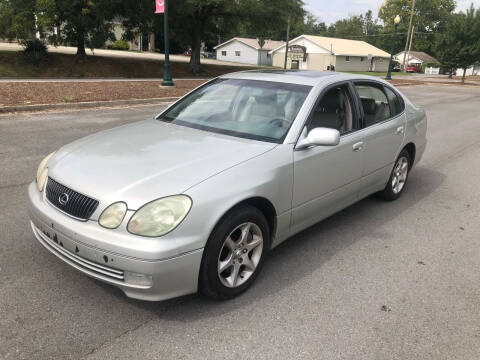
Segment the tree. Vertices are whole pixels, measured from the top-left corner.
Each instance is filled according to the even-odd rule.
[[[454,69],[460,68],[463,69],[462,83],[464,83],[467,68],[480,61],[480,9],[475,10],[473,3],[466,13],[461,12],[450,16],[446,26],[445,31],[437,36],[436,47],[437,55],[443,66],[450,70],[451,74]]]
[[[49,40],[55,44],[64,41],[72,43],[77,46],[77,56],[81,57],[85,56],[85,48],[88,47],[92,49],[96,47],[102,47],[107,40],[116,40],[112,30],[113,26],[111,22],[118,11],[119,0],[37,0],[38,16],[40,24],[49,28],[52,35],[49,36]],[[54,35],[53,28],[56,27],[61,28],[59,34]]]
[[[415,42],[415,49],[435,55],[433,46],[434,35],[442,31],[446,25],[450,15],[455,9],[456,4],[454,0],[416,0],[414,12],[413,24],[417,33],[414,38]],[[379,10],[378,17],[384,21],[384,28],[383,33],[392,35],[394,28],[393,20],[397,14],[401,17],[402,21],[398,26],[399,40],[404,44],[406,40],[408,29],[408,20],[411,12],[412,0],[386,0]],[[391,42],[391,37],[384,36],[383,40],[387,43]]]
[[[36,27],[35,22],[35,10],[36,0],[0,0],[0,38],[3,38],[11,40],[15,39],[21,41],[35,38]]]

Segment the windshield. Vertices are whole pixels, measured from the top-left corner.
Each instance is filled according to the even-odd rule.
[[[159,120],[185,126],[234,136],[279,143],[283,140],[310,90],[310,86],[253,80],[235,79],[216,79],[193,92],[173,106],[160,116]]]

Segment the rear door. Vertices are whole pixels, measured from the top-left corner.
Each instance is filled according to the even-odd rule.
[[[354,83],[362,106],[363,113],[362,115],[363,131],[365,138],[365,143],[364,166],[362,176],[362,189],[360,193],[360,197],[366,196],[383,188],[388,180],[394,162],[403,144],[406,125],[406,116],[404,110],[405,107],[402,99],[393,89],[378,82],[359,81]]]

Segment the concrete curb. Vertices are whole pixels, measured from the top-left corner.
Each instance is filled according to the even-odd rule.
[[[23,105],[5,106],[0,108],[0,113],[29,112],[56,110],[68,110],[90,108],[110,107],[130,105],[148,104],[165,103],[169,103],[178,99],[178,97],[170,97],[166,98],[154,98],[144,99],[122,100],[87,102],[69,103],[47,104]]]

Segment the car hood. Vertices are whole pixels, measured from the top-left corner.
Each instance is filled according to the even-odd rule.
[[[161,197],[178,194],[232,166],[248,160],[274,148],[276,144],[217,134],[162,122],[158,120],[150,120],[127,125],[97,133],[62,147],[51,159],[48,164],[50,177],[63,184],[77,191],[99,200],[101,204],[100,209],[116,201],[126,201],[129,208],[135,210],[147,202]]]

